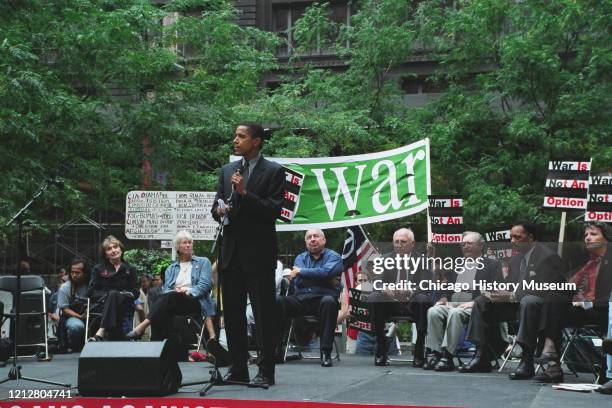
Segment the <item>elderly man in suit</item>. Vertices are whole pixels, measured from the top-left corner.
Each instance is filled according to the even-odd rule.
[[[393,242],[394,252],[383,256],[385,258],[401,259],[401,267],[385,268],[381,275],[375,277],[373,281],[375,291],[371,293],[368,300],[370,307],[371,320],[377,341],[375,356],[375,366],[382,366],[389,365],[385,332],[385,324],[390,316],[410,316],[417,328],[417,339],[413,353],[414,357],[413,363],[414,367],[422,367],[424,363],[424,345],[427,326],[427,310],[432,304],[429,294],[419,289],[419,282],[429,278],[428,270],[424,268],[423,262],[419,262],[416,268],[409,267],[405,269],[405,265],[412,266],[411,258],[417,259],[422,255],[414,252],[414,233],[406,227],[396,230],[393,236]],[[393,290],[386,289],[376,290],[380,282],[388,284],[407,282],[413,282],[416,290],[412,291],[407,289]]]
[[[498,323],[506,321],[515,321],[518,316],[519,325],[517,340],[523,350],[522,358],[517,369],[508,376],[513,380],[528,379],[534,377],[534,353],[536,348],[543,306],[551,291],[533,290],[524,287],[523,282],[546,283],[565,283],[563,264],[559,256],[549,248],[536,241],[536,227],[532,224],[523,222],[514,224],[511,230],[511,242],[517,254],[509,260],[510,271],[506,281],[519,284],[518,289],[514,292],[500,290],[483,294],[475,299],[468,327],[467,339],[478,346],[475,358],[467,365],[461,368],[459,372],[490,372],[492,368],[490,350],[499,334]]]
[[[212,210],[213,217],[224,225],[219,262],[224,312],[229,350],[233,359],[233,365],[226,379],[233,381],[249,382],[248,362],[248,344],[246,318],[247,292],[252,304],[262,354],[257,375],[252,383],[273,385],[275,381],[274,353],[276,345],[275,271],[278,253],[275,221],[280,214],[284,193],[285,172],[279,164],[266,160],[260,153],[264,140],[264,130],[258,123],[244,122],[236,128],[233,144],[235,154],[243,158],[223,166],[220,173],[215,201]]]
[[[426,347],[433,351],[433,355],[425,364],[427,369],[434,369],[438,371],[454,371],[453,357],[463,329],[469,321],[473,305],[473,299],[480,296],[480,290],[474,287],[473,282],[484,281],[490,282],[502,280],[502,271],[500,262],[494,259],[483,257],[484,238],[477,232],[467,231],[462,234],[461,248],[463,256],[460,266],[456,268],[455,279],[455,284],[467,284],[471,286],[470,291],[460,291],[447,293],[436,304],[428,310],[427,317],[428,324],[427,328]]]

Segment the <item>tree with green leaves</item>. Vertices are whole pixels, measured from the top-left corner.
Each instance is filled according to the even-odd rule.
[[[59,175],[67,182],[64,191],[50,189],[28,216],[36,228],[49,221],[64,221],[80,213],[93,216],[100,222],[121,220],[127,191],[142,188],[144,154],[142,142],[147,141],[147,156],[154,168],[168,173],[167,186],[154,182],[151,188],[210,190],[215,184],[215,170],[229,156],[228,136],[235,121],[234,106],[254,99],[262,73],[274,68],[275,35],[236,25],[236,13],[230,1],[192,0],[173,1],[158,7],[147,0],[63,0],[51,2],[40,0],[0,2],[0,159],[0,171],[5,187],[0,199],[0,232],[9,232],[4,228],[7,218],[23,205],[45,179]],[[194,52],[194,58],[185,58],[179,51],[187,43]]]

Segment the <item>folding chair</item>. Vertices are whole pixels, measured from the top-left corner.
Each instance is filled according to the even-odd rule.
[[[598,382],[602,374],[602,369],[605,364],[605,355],[602,351],[600,354],[593,345],[593,350],[599,354],[600,364],[593,362],[593,358],[587,354],[587,351],[577,344],[579,338],[586,340],[585,337],[596,337],[603,340],[606,336],[608,328],[596,325],[585,325],[580,327],[567,327],[563,329],[562,333],[565,343],[560,359],[561,365],[565,364],[578,378],[578,373],[575,367],[586,367],[595,377],[595,383]],[[577,354],[583,362],[568,360],[568,352],[572,346],[575,350]]]
[[[20,308],[20,312],[18,318],[16,315],[15,301],[17,289],[17,276],[4,276],[0,277],[0,291],[8,292],[12,295],[13,303],[13,309],[8,313],[2,312],[1,317],[2,321],[0,325],[1,327],[7,319],[12,320],[11,334],[18,347],[44,346],[45,350],[45,359],[49,360],[48,339],[48,328],[46,303],[46,289],[44,281],[42,277],[37,275],[27,275],[21,276],[20,287],[20,297],[21,301]],[[43,341],[24,344],[19,344],[20,333],[15,333],[15,327],[14,323],[16,318],[20,319],[20,327],[25,328],[23,319],[27,319],[31,317],[40,319]],[[24,294],[32,294],[39,297],[41,303],[28,304],[30,311],[24,311]],[[26,357],[37,357],[37,355],[31,355]]]
[[[295,318],[292,317],[284,353],[283,358],[283,362],[287,362],[288,353],[290,345],[292,342],[297,349],[299,358],[302,359],[320,359],[320,357],[306,355],[302,353],[301,347],[298,344],[297,338],[295,332]],[[301,317],[306,321],[306,323],[311,326],[318,327],[320,323],[318,316],[306,315]],[[335,349],[335,356],[334,358],[338,361],[340,361],[339,348],[337,342],[336,336],[334,334],[332,348]],[[317,329],[315,332],[320,335],[319,331]]]
[[[395,316],[392,316],[388,318],[386,322],[393,322],[398,323],[403,322],[414,323],[412,317],[404,315],[399,315]],[[413,363],[414,359],[394,358],[389,357],[388,359],[390,362],[409,363]]]

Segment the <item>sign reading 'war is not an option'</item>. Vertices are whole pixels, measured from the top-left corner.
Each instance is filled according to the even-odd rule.
[[[591,160],[586,160],[582,161],[549,161],[548,172],[545,186],[543,208],[554,209],[565,211],[568,210],[585,210],[587,206],[588,183],[591,165]]]
[[[601,222],[612,223],[612,176],[591,176],[589,179],[589,198],[585,215],[585,221],[599,221]]]
[[[504,230],[496,229],[498,230],[489,231],[485,233],[485,238],[488,244],[487,252],[490,249],[494,251],[495,256],[498,258],[510,258],[512,255],[511,232],[510,230]]]
[[[429,214],[431,222],[432,237],[431,240],[435,243],[457,243],[461,242],[463,231],[464,233],[463,216],[463,200],[460,196],[448,195],[434,196],[428,196],[429,208]]]

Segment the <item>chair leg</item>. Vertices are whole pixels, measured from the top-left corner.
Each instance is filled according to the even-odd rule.
[[[206,326],[206,321],[204,321],[202,325],[202,327],[198,337],[198,344],[196,349],[196,353],[197,351],[199,354],[202,344],[203,337],[204,333],[204,330]]]
[[[288,334],[283,357],[283,362],[285,362],[286,364],[289,347],[291,340],[294,324],[294,319],[291,319],[291,321]]]
[[[45,359],[49,361],[48,339],[48,320],[46,306],[46,297],[45,290],[43,287],[42,291],[43,309],[43,311],[44,315],[42,316],[44,323],[44,332],[45,352]]]
[[[84,342],[87,343],[88,337],[89,322],[90,314],[90,300],[91,299],[87,298],[86,315],[85,333],[85,337]]]
[[[335,357],[337,361],[341,361],[340,360],[339,350],[336,337],[334,334],[333,345],[334,349],[335,348],[336,353],[336,357]]]
[[[568,337],[568,335],[565,329],[562,332],[566,340],[566,343],[560,358],[560,364],[563,365],[566,361],[565,362],[565,357],[570,347],[573,343],[575,339],[577,336],[577,329],[574,329]],[[572,371],[576,378],[578,378],[578,373],[574,370],[570,368],[571,372]]]
[[[504,368],[511,356],[513,351],[516,346],[516,339],[513,339],[513,342],[510,350],[507,355],[502,358],[503,361],[501,365],[498,370],[498,372],[501,372]]]

